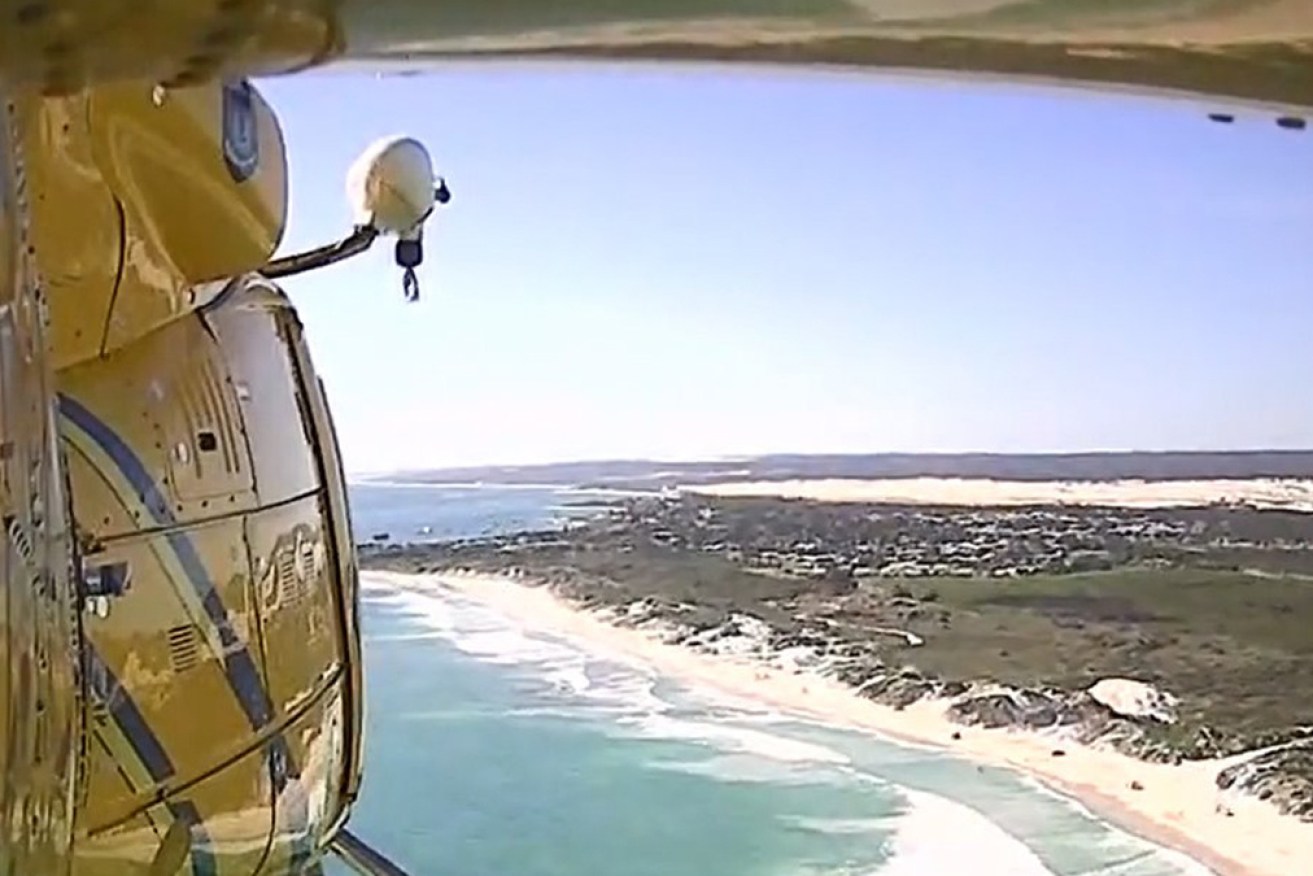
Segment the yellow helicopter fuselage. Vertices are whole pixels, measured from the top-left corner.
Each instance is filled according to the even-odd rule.
[[[31,268],[40,279],[57,415],[53,426],[66,476],[46,494],[68,498],[54,551],[70,546],[74,564],[27,607],[9,601],[4,620],[12,665],[0,698],[11,710],[0,730],[0,752],[16,752],[25,741],[50,773],[26,795],[5,793],[4,844],[20,849],[34,817],[51,839],[14,865],[15,872],[97,874],[190,872],[200,876],[295,872],[318,857],[325,837],[342,822],[359,785],[361,710],[356,575],[342,470],[332,423],[295,311],[284,294],[254,271],[271,259],[286,218],[286,160],[276,118],[251,85],[239,81],[163,91],[147,83],[115,84],[64,97],[27,100],[9,118],[24,158],[30,213]],[[1,378],[6,426],[27,416],[40,434],[42,419],[11,404],[37,395],[14,383],[29,375],[5,361]],[[22,308],[0,308],[0,333]]]

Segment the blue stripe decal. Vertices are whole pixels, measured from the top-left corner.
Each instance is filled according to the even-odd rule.
[[[272,707],[254,662],[248,650],[239,640],[233,628],[227,611],[190,537],[184,532],[174,532],[166,537],[198,596],[207,615],[216,628],[225,651],[223,656],[225,671],[232,689],[254,729],[259,730],[268,724],[272,717]],[[177,522],[170,512],[168,522],[161,521],[165,526]],[[126,466],[120,464],[131,483]]]
[[[191,801],[169,802],[168,807],[174,818],[190,826],[193,841],[191,851],[193,876],[218,876],[218,866],[210,846],[211,841],[198,810]]]
[[[91,644],[87,643],[84,649],[87,673],[92,694],[103,702],[155,783],[163,783],[175,774],[175,769],[162,745],[150,729],[135,702],[107,664]],[[191,801],[171,802],[165,803],[172,817],[189,826],[192,838],[191,849],[193,876],[217,876],[217,863],[209,847],[210,839],[196,806]]]
[[[60,413],[66,416],[93,439],[118,466],[159,525],[174,525],[176,521],[167,501],[154,482],[146,468],[121,438],[109,427],[73,398],[60,393],[58,397]]]
[[[239,640],[226,609],[191,538],[184,532],[173,532],[165,537],[218,633],[225,652],[223,659],[226,678],[251,725],[257,732],[273,720],[272,706],[250,652]],[[145,466],[128,445],[106,424],[73,398],[59,394],[60,411],[97,443],[115,464],[160,526],[176,526],[178,521],[164,496]],[[192,827],[195,844],[193,851],[193,876],[215,876],[217,869],[213,856],[205,847],[209,841],[199,814],[190,802],[168,804],[172,814]],[[290,778],[300,777],[295,759],[284,735],[280,733],[270,740],[266,747],[275,799],[285,790]],[[139,721],[139,727],[168,764],[168,758],[123,688],[119,689]],[[293,842],[293,862],[299,866],[313,854],[313,845],[307,837]],[[108,667],[104,667],[105,676],[111,678]]]
[[[91,644],[87,643],[85,651],[87,658],[87,674],[92,694],[102,701],[129,741],[153,780],[160,784],[176,774],[171,760],[127,691]]]
[[[227,611],[190,537],[184,532],[169,533],[166,538],[215,628],[226,651],[223,658],[226,677],[251,726],[258,732],[272,721],[272,706],[253,659],[234,631]],[[175,526],[178,522],[167,501],[145,466],[128,445],[106,424],[72,397],[59,394],[60,412],[87,434],[114,462],[160,526]],[[287,767],[286,773],[274,776],[276,792],[281,792],[287,783],[287,774],[298,775],[286,738],[279,734],[272,742]]]

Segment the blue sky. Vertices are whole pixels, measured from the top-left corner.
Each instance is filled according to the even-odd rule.
[[[402,132],[425,140],[455,197],[429,226],[420,303],[404,303],[389,243],[357,261],[289,281],[334,408],[349,470],[628,456],[683,458],[775,451],[828,452],[1313,447],[1313,134],[1288,131],[1254,115],[1229,126],[1207,122],[1205,105],[1052,90],[784,71],[523,65],[462,66],[404,78],[327,72],[260,83],[281,117],[290,152],[292,213],[283,251],[325,242],[349,227],[342,180],[353,157],[375,137]]]

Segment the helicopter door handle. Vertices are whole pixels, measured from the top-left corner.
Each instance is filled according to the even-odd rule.
[[[82,593],[85,606],[93,611],[98,617],[105,617],[108,613],[110,599],[124,596],[131,586],[131,568],[128,562],[104,563],[84,563],[82,575]]]

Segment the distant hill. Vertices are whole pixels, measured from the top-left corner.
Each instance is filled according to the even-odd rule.
[[[397,472],[371,478],[377,480],[435,483],[540,484],[651,489],[669,485],[738,481],[837,478],[864,479],[930,477],[1033,481],[1184,480],[1274,478],[1313,478],[1313,450],[1282,450],[1278,451],[1077,453],[1069,454],[911,454],[903,453],[830,455],[774,454],[727,461],[664,462],[644,460],[589,461],[522,466],[486,466]]]

